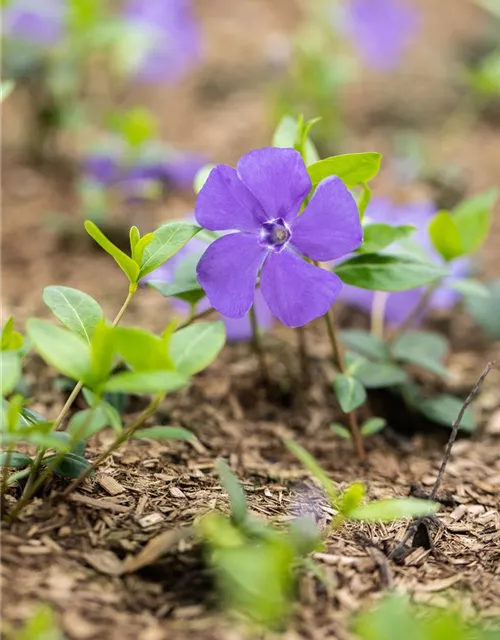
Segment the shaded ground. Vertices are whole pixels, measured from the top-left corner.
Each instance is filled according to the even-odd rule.
[[[128,444],[116,454],[95,482],[86,484],[72,501],[58,504],[39,499],[2,535],[4,632],[27,617],[39,600],[52,604],[69,639],[158,640],[194,637],[235,640],[245,633],[216,614],[212,586],[198,551],[191,542],[180,542],[166,557],[135,573],[117,576],[123,558],[137,553],[154,536],[190,523],[211,508],[224,508],[226,500],[214,475],[213,462],[220,455],[228,457],[247,489],[251,509],[258,515],[285,523],[296,511],[313,511],[323,526],[331,516],[322,497],[283,446],[283,437],[294,437],[311,451],[340,484],[362,479],[371,498],[408,495],[412,484],[432,485],[446,434],[404,430],[413,418],[395,410],[390,399],[374,397],[371,402],[389,416],[392,436],[370,440],[367,467],[361,468],[352,457],[349,445],[333,437],[328,428],[338,413],[327,381],[331,378],[326,341],[320,325],[309,330],[312,387],[303,391],[291,333],[280,329],[267,338],[271,371],[281,387],[266,391],[257,378],[256,363],[245,344],[227,348],[218,362],[195,380],[191,388],[167,399],[155,422],[184,425],[197,433],[201,447],[140,441]],[[391,584],[414,595],[414,599],[441,605],[459,598],[466,613],[479,610],[483,616],[500,616],[500,477],[499,372],[493,370],[478,401],[482,427],[473,440],[461,440],[456,445],[443,487],[453,495],[453,504],[442,508],[444,528],[436,536],[436,553],[417,548],[402,566],[392,565],[388,574],[382,551],[404,535],[404,523],[381,527],[348,527],[331,537],[318,560],[330,580],[326,585],[309,575],[302,581],[299,603],[287,638],[347,638],[350,614],[378,597]],[[176,91],[144,98],[156,103],[164,136],[184,148],[199,149],[218,161],[231,162],[251,147],[268,144],[269,123],[265,115],[269,70],[263,38],[288,33],[297,17],[287,2],[218,0],[198,6],[206,28],[208,61],[205,69]],[[5,315],[14,314],[20,325],[33,313],[48,315],[40,296],[45,284],[77,286],[97,298],[110,316],[120,307],[127,288],[113,262],[82,239],[61,242],[44,224],[44,214],[55,210],[76,216],[79,204],[69,181],[57,170],[40,173],[23,166],[12,144],[16,134],[14,113],[4,119],[13,125],[4,131],[2,304]],[[393,155],[387,126],[372,117],[380,108],[423,116],[417,128],[426,137],[437,165],[456,164],[463,169],[462,184],[469,194],[498,183],[500,175],[500,130],[482,121],[464,135],[452,130],[444,141],[439,136],[448,111],[460,99],[445,81],[452,48],[479,25],[478,10],[456,0],[442,0],[438,16],[433,0],[422,0],[428,47],[412,55],[410,76],[361,83],[348,95],[349,116],[358,133],[349,142],[351,151],[375,149]],[[465,396],[490,358],[500,360],[499,345],[487,345],[469,320],[459,313],[442,324],[455,346],[449,364],[453,374],[448,388]],[[39,410],[55,416],[65,397],[52,388],[53,376],[34,358],[26,374]],[[163,300],[150,290],[140,292],[125,321],[160,330],[170,317]],[[156,222],[188,212],[193,203],[189,197],[171,196],[158,210],[129,212],[130,220],[146,231]],[[492,236],[482,257],[481,271],[486,277],[499,276],[500,217],[497,209]],[[393,179],[387,166],[377,183],[377,192],[393,192]],[[89,454],[99,451],[110,435],[104,432],[90,447]],[[343,310],[342,322],[351,323],[352,317]],[[366,537],[378,546],[366,548]]]

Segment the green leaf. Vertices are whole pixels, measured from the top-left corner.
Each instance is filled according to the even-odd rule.
[[[439,503],[415,498],[395,498],[371,502],[366,505],[354,509],[350,514],[350,519],[358,520],[368,522],[389,522],[400,519],[415,518],[436,513],[439,508]]]
[[[127,328],[117,327],[115,330],[115,348],[122,358],[133,370],[141,371],[170,370],[174,368],[173,362],[168,352],[168,345],[160,338],[148,331],[136,328]]]
[[[113,428],[115,432],[120,432],[123,427],[119,411],[114,406],[104,399],[101,398],[88,389],[84,387],[82,393],[86,401],[90,407],[98,406],[100,410],[105,412],[108,420],[108,424]],[[120,398],[122,394],[118,394]]]
[[[12,315],[7,321],[2,330],[0,351],[15,351],[19,350],[23,346],[24,340],[23,335],[13,329],[14,319]]]
[[[188,384],[188,379],[175,372],[168,370],[163,371],[131,372],[120,373],[113,376],[103,385],[104,391],[140,394],[157,393],[166,393],[178,390],[184,387]]]
[[[488,286],[473,278],[459,278],[446,282],[446,287],[450,288],[457,291],[465,297],[473,298],[473,305],[475,302],[476,298],[490,298],[490,293]]]
[[[423,331],[408,331],[396,339],[392,346],[392,352],[395,359],[399,361],[416,365],[423,369],[442,377],[446,377],[450,374],[442,362],[449,350],[449,343],[444,337],[436,333],[432,333]]]
[[[292,440],[285,440],[285,444],[289,451],[297,457],[309,473],[319,482],[326,494],[332,507],[336,505],[339,497],[335,486],[332,480],[330,479],[325,471],[311,454],[299,444]]]
[[[139,240],[136,245],[131,255],[135,262],[141,265],[142,261],[144,252],[147,246],[153,241],[154,237],[154,233],[148,233]]]
[[[348,518],[353,511],[359,507],[365,496],[365,488],[363,484],[359,483],[352,483],[343,493],[340,500],[339,511],[344,517]]]
[[[500,279],[489,282],[487,286],[489,293],[489,298],[465,298],[465,305],[469,313],[490,339],[495,340],[500,340]]]
[[[87,232],[95,241],[105,251],[112,257],[127,276],[130,282],[133,284],[137,283],[140,271],[139,266],[134,260],[122,251],[108,239],[92,221],[86,220],[84,225]]]
[[[213,362],[224,345],[226,336],[224,323],[219,321],[194,324],[175,332],[172,337],[170,345],[170,353],[178,371],[185,376],[191,376],[203,370]]]
[[[390,356],[390,352],[384,341],[367,331],[355,329],[347,329],[339,332],[340,339],[343,344],[357,352],[373,360],[387,360]]]
[[[385,427],[387,423],[385,419],[380,417],[373,417],[368,419],[362,424],[361,428],[361,432],[362,436],[366,437],[375,434],[379,432]]]
[[[169,439],[174,440],[180,440],[189,442],[196,440],[196,436],[190,431],[182,427],[163,426],[159,425],[135,431],[132,436],[133,438],[140,439],[165,440]]]
[[[349,440],[351,439],[351,433],[346,427],[339,423],[332,423],[330,426],[331,430],[338,436],[342,438],[342,439]]]
[[[27,332],[36,350],[43,359],[61,373],[75,380],[87,380],[91,374],[90,351],[87,343],[78,335],[66,329],[54,325],[44,320],[32,318],[27,322]]]
[[[285,115],[281,120],[276,129],[274,134],[272,143],[274,147],[283,148],[294,148],[301,153],[307,166],[319,160],[319,156],[315,146],[308,135],[310,129],[318,119],[304,123],[302,118],[298,119]]]
[[[368,206],[371,201],[371,191],[369,187],[366,183],[361,184],[362,191],[356,199],[359,215],[361,220],[363,220],[366,210]]]
[[[11,94],[15,87],[15,83],[11,80],[7,80],[5,81],[1,81],[0,86],[0,103],[4,103],[2,102]]]
[[[368,182],[378,174],[382,158],[381,154],[372,152],[357,153],[334,156],[311,164],[307,169],[314,187],[318,185],[324,178],[331,176],[337,176],[343,181],[347,188],[352,188]]]
[[[463,255],[464,251],[462,246],[462,242],[460,232],[453,216],[447,211],[440,211],[434,216],[429,224],[429,234],[433,244],[437,251],[447,262]]]
[[[147,108],[137,107],[129,110],[121,119],[120,131],[129,144],[133,147],[137,147],[147,141],[152,139],[156,136],[157,126],[155,121],[150,111]]]
[[[222,459],[218,458],[215,464],[221,483],[229,497],[232,519],[236,525],[243,524],[247,518],[248,512],[247,502],[244,490],[236,477],[226,462]]]
[[[429,283],[449,275],[448,270],[432,263],[417,260],[413,258],[400,256],[373,254],[362,254],[347,260],[337,265],[333,270],[345,283],[365,289],[380,291],[402,291],[415,288]]]
[[[88,460],[83,457],[73,453],[68,452],[54,470],[57,475],[68,478],[77,478],[89,468],[91,464]],[[43,465],[48,466],[55,458],[58,454],[50,455],[43,458]]]
[[[101,320],[97,325],[93,333],[90,346],[91,358],[91,365],[92,377],[88,379],[89,387],[92,380],[94,386],[99,384],[109,377],[114,364],[115,348],[115,327],[106,324],[105,320]]]
[[[14,451],[9,454],[8,452],[4,451],[0,451],[0,467],[5,467],[8,461],[8,468],[23,468],[32,464],[32,458],[26,454]]]
[[[46,286],[43,292],[43,299],[45,303],[54,314],[67,328],[81,336],[89,343],[96,326],[103,317],[103,312],[99,304],[89,295],[79,290],[63,286]]]
[[[381,388],[395,386],[406,383],[408,379],[408,375],[405,370],[390,363],[373,363],[365,361],[363,362],[358,362],[355,368],[355,375],[362,385],[368,389],[375,388]]]
[[[131,256],[135,255],[134,254],[135,249],[140,239],[140,232],[137,226],[136,227],[135,225],[131,227],[129,231],[130,249]]]
[[[12,392],[21,378],[21,364],[19,356],[14,351],[0,351],[0,384],[2,396],[6,396]]]
[[[205,296],[205,293],[198,284],[166,283],[162,281],[153,281],[148,281],[148,286],[156,290],[164,296],[168,298],[171,297],[177,298],[195,307]]]
[[[457,206],[453,211],[453,215],[454,221],[458,229],[460,236],[464,255],[470,254],[480,248],[487,237],[490,229],[492,217],[492,208],[498,196],[498,189],[492,189],[490,191],[468,199]]]
[[[145,248],[142,260],[139,279],[150,273],[160,266],[179,251],[187,242],[199,232],[201,228],[195,225],[184,222],[172,222],[159,227],[153,234],[153,238],[149,244]]]
[[[349,413],[363,404],[366,399],[366,392],[362,383],[354,377],[342,374],[338,374],[333,381],[333,387],[338,401],[341,408],[344,413]]]
[[[444,394],[423,400],[417,407],[422,414],[431,421],[451,428],[457,417],[463,405],[463,400],[447,394]],[[475,430],[477,425],[474,411],[470,406],[465,411],[460,428],[465,431],[470,432]]]
[[[216,165],[212,164],[206,164],[199,169],[195,176],[194,181],[194,191],[196,195],[198,195],[208,178],[212,170]]]
[[[394,243],[413,234],[417,228],[411,225],[392,226],[388,224],[380,223],[371,223],[363,227],[363,244],[359,247],[358,251],[364,253],[374,253],[382,250]]]

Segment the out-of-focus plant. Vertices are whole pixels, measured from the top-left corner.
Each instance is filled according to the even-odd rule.
[[[499,620],[488,625],[483,622],[469,621],[463,618],[458,608],[452,605],[445,609],[413,604],[406,597],[394,594],[386,597],[383,602],[371,610],[355,617],[353,627],[354,635],[361,640],[398,640],[402,637],[407,637],[413,640],[496,640],[500,639]]]
[[[149,0],[131,0],[122,11],[115,11],[109,3],[92,0],[51,0],[45,3],[34,0],[10,0],[3,10],[4,67],[8,75],[27,91],[32,112],[28,120],[32,129],[28,131],[27,140],[33,156],[40,160],[54,146],[56,133],[62,129],[91,131],[96,127],[103,127],[108,113],[116,108],[117,100],[122,97],[128,81],[135,80],[152,83],[171,83],[180,79],[200,58],[200,34],[188,0]]]
[[[281,83],[277,83],[273,96],[275,101],[273,113],[279,118],[288,113],[302,112],[308,117],[316,116],[321,119],[314,131],[314,137],[323,149],[333,150],[345,131],[342,98],[346,88],[360,77],[360,62],[369,69],[378,73],[389,73],[400,65],[409,44],[418,32],[420,20],[416,7],[406,0],[315,0],[302,3],[303,19],[297,32],[292,40],[285,77]]]

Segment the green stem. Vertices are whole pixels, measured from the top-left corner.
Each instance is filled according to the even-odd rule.
[[[263,348],[256,316],[254,305],[253,304],[249,312],[249,316],[252,330],[252,346],[257,357],[262,378],[266,382],[270,382],[270,377],[265,358],[265,352]]]
[[[186,321],[178,326],[176,330],[177,331],[191,325],[196,321],[205,317],[209,315],[215,310],[211,307],[195,315],[191,314]]]
[[[341,373],[345,373],[346,369],[345,365],[344,356],[339,342],[337,338],[334,322],[330,312],[327,312],[324,316],[328,334],[332,350],[333,359],[338,369]],[[349,428],[350,430],[358,457],[363,462],[366,456],[365,452],[363,439],[358,424],[356,414],[353,410],[347,414]]]
[[[371,313],[371,333],[376,337],[383,339],[384,335],[384,330],[385,312],[389,293],[376,291],[374,295]]]
[[[61,497],[65,497],[75,490],[78,486],[98,468],[107,457],[117,449],[132,436],[134,432],[142,426],[147,419],[153,415],[166,394],[161,393],[155,396],[150,403],[139,416],[129,427],[119,434],[103,453],[101,453],[91,466],[90,466],[64,490]]]

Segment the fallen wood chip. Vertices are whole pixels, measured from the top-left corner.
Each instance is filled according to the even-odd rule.
[[[457,574],[447,578],[435,580],[426,584],[418,585],[417,590],[421,592],[425,592],[429,593],[442,591],[447,589],[458,582],[462,580],[463,576]]]
[[[130,511],[131,507],[126,506],[115,503],[109,500],[103,499],[97,499],[86,496],[78,493],[74,493],[70,494],[69,498],[72,502],[76,502],[88,506],[112,511],[116,513],[126,513]]]
[[[113,477],[109,475],[105,474],[99,474],[97,478],[98,484],[108,493],[113,496],[117,495],[125,491],[125,488]]]
[[[97,551],[83,554],[84,558],[90,566],[99,572],[107,575],[118,576],[123,573],[123,563],[113,552],[104,550],[102,551]]]
[[[162,556],[176,546],[181,540],[185,540],[189,538],[193,535],[193,527],[180,527],[175,529],[166,531],[151,539],[141,551],[135,556],[130,556],[125,559],[123,566],[123,573],[131,573],[151,564],[152,564]]]

